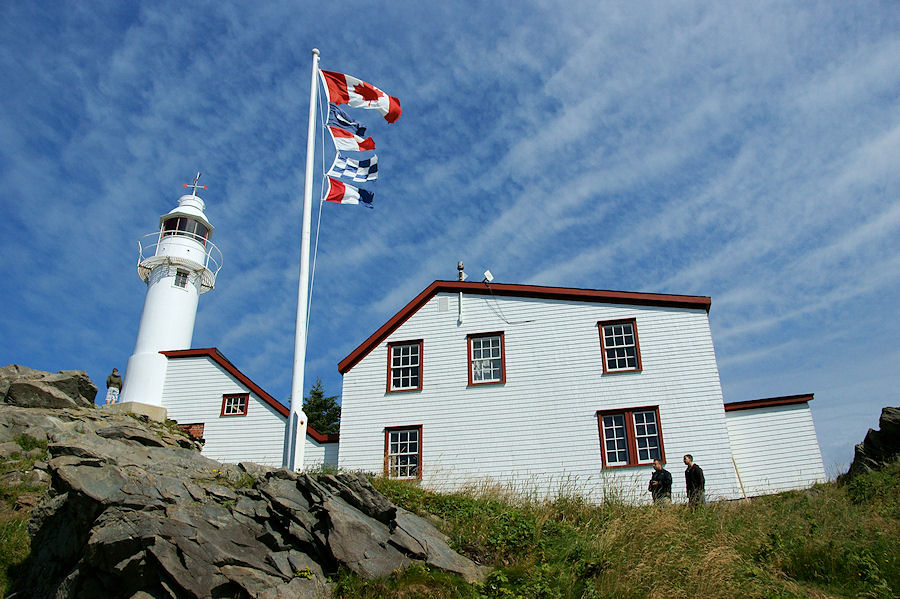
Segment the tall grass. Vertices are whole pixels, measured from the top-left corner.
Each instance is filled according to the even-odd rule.
[[[525,499],[498,488],[483,487],[463,493],[434,493],[410,483],[376,479],[375,486],[398,505],[431,519],[451,537],[453,548],[494,569],[483,585],[466,585],[457,578],[418,567],[383,581],[365,582],[346,572],[337,576],[338,597],[595,598],[729,598],[860,597],[889,599],[900,593],[900,462],[888,470],[859,477],[843,487],[831,482],[800,492],[791,492],[744,501],[715,503],[693,510],[685,506],[634,506],[615,500],[615,495],[601,505],[592,504],[575,495],[563,495],[551,501]]]
[[[9,587],[10,581],[8,571],[23,562],[30,553],[30,541],[27,531],[27,517],[19,516],[0,516],[0,597],[4,597]]]
[[[27,533],[27,526],[29,515],[28,511],[16,511],[16,502],[25,495],[40,496],[45,490],[45,485],[32,486],[25,482],[0,484],[0,597],[5,596],[10,584],[10,570],[24,561],[30,553],[30,539]],[[17,436],[15,440],[21,449],[0,463],[0,478],[9,473],[30,471],[37,459],[46,457],[47,441],[25,436]],[[30,457],[25,452],[36,454]]]

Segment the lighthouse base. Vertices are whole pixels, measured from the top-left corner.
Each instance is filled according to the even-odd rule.
[[[128,413],[140,416],[145,416],[154,421],[165,422],[167,418],[167,410],[160,406],[128,401],[120,403],[98,406],[99,408],[118,413]]]

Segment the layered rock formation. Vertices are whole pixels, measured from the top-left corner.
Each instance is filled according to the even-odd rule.
[[[32,538],[32,556],[14,585],[12,597],[121,597],[125,598],[202,597],[330,597],[328,576],[343,566],[367,578],[385,576],[416,561],[459,574],[471,582],[483,577],[484,569],[449,549],[446,537],[426,521],[388,502],[361,474],[306,475],[249,464],[230,465],[203,458],[195,444],[178,429],[95,408],[27,408],[7,404],[0,412],[0,444],[22,436],[48,441],[49,460],[35,464],[51,480],[48,494],[34,509],[29,527]]]
[[[886,465],[900,458],[900,407],[884,407],[879,420],[879,431],[869,429],[862,443],[855,445],[854,458],[847,475],[851,478],[859,474],[882,468]]]
[[[54,374],[18,365],[10,365],[0,368],[0,398],[7,404],[24,407],[48,407],[53,408],[92,407],[98,390],[85,371],[65,370]]]

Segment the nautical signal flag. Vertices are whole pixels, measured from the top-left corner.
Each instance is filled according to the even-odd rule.
[[[329,113],[327,121],[327,125],[340,127],[353,133],[360,136],[365,136],[366,131],[366,127],[353,120],[345,113],[333,102],[329,102]]]
[[[330,176],[347,178],[355,182],[363,182],[376,180],[378,175],[378,159],[376,155],[364,160],[359,160],[353,159],[338,153],[332,166],[327,174]]]
[[[326,177],[328,184],[325,200],[333,203],[357,205],[361,203],[370,208],[374,207],[373,206],[374,193],[349,185],[329,176],[330,177]]]
[[[359,151],[367,151],[376,149],[374,141],[371,137],[363,138],[355,134],[340,127],[334,126],[327,126],[332,136],[336,150]]]
[[[377,109],[389,123],[393,123],[401,116],[402,110],[398,99],[389,95],[368,83],[352,76],[332,71],[319,70],[324,83],[328,101],[337,104],[347,104],[353,108]]]

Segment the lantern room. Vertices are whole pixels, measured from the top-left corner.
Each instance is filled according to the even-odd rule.
[[[162,264],[180,268],[184,275],[181,279],[182,285],[189,280],[196,283],[200,294],[204,293],[214,288],[215,276],[221,265],[221,254],[210,240],[214,228],[204,214],[205,204],[201,198],[192,194],[180,196],[178,206],[160,218],[160,227],[158,232],[146,236],[141,240],[138,271],[142,279],[147,283],[153,269]],[[176,272],[176,283],[180,282]]]

